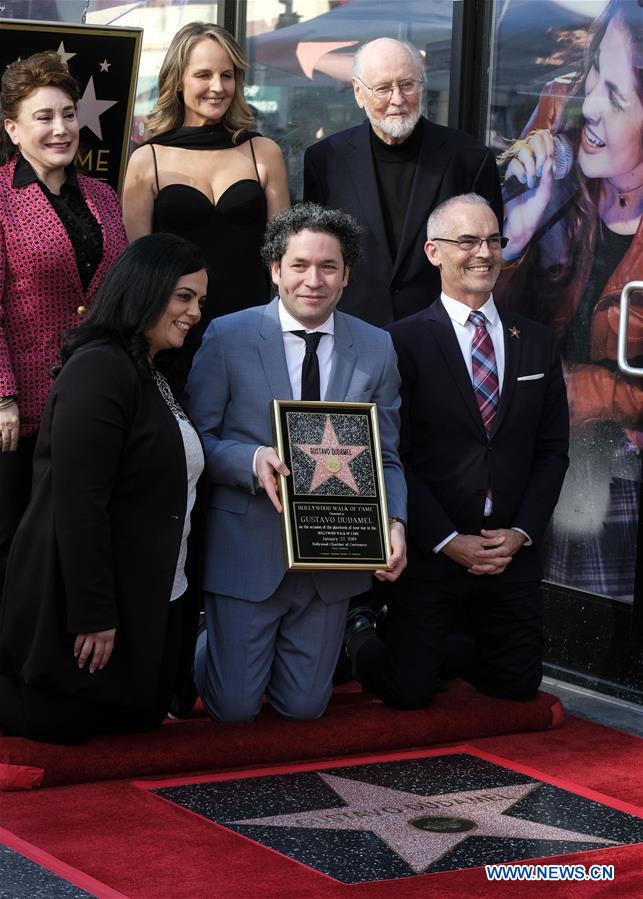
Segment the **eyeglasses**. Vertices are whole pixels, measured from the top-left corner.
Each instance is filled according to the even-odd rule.
[[[355,76],[371,93],[375,99],[383,101],[388,100],[392,96],[396,86],[402,95],[406,97],[413,96],[419,92],[424,80],[414,80],[408,79],[397,83],[397,85],[385,84],[372,87],[367,84],[359,77]]]
[[[477,251],[485,241],[489,249],[493,251],[497,251],[506,247],[508,243],[508,238],[500,235],[493,235],[488,238],[483,238],[471,236],[464,236],[457,239],[437,238],[430,238],[431,242],[445,242],[455,245],[460,249],[466,252]]]

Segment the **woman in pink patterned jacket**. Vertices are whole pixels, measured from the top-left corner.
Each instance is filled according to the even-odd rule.
[[[30,496],[33,451],[42,411],[51,385],[50,369],[57,359],[63,332],[79,323],[91,304],[91,299],[114,260],[128,246],[117,197],[110,186],[75,172],[73,161],[78,146],[79,126],[75,111],[79,95],[77,82],[55,52],[39,53],[8,66],[1,80],[0,111],[4,127],[0,129],[0,384],[0,583],[1,587],[10,542]]]

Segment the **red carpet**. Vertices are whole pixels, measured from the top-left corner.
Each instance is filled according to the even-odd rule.
[[[563,718],[562,707],[556,697],[541,692],[533,701],[524,703],[498,700],[483,696],[463,682],[452,682],[448,691],[438,694],[429,709],[412,712],[399,712],[388,708],[362,692],[337,692],[323,719],[307,722],[285,721],[266,707],[255,724],[220,725],[204,717],[166,724],[157,731],[148,734],[101,737],[81,746],[67,747],[36,743],[19,738],[0,738],[0,790],[48,786],[153,775],[166,775],[251,766],[387,751],[524,731],[540,731],[559,725]]]
[[[117,892],[132,899],[210,899],[274,899],[417,899],[431,895],[444,899],[530,896],[565,897],[640,897],[642,890],[642,845],[619,846],[546,859],[548,863],[615,865],[614,882],[487,883],[483,868],[345,886],[163,800],[129,782],[112,781],[0,795],[0,821],[6,830],[106,886],[104,896]],[[550,778],[579,784],[586,791],[597,791],[630,806],[643,806],[642,741],[637,738],[572,717],[558,729],[468,740],[469,745],[542,772]]]

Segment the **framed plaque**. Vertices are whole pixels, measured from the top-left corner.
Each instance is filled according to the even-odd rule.
[[[286,567],[290,570],[369,570],[386,569],[391,550],[385,487],[376,405],[372,403],[319,402],[274,400],[271,408],[276,450],[291,472],[288,477],[280,476],[280,495],[283,508],[282,522]]]

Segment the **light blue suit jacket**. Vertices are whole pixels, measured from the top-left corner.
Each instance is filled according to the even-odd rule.
[[[293,399],[276,299],[267,305],[248,309],[213,320],[194,359],[187,386],[187,408],[203,439],[210,488],[204,590],[250,601],[261,601],[272,595],[284,577],[285,569],[280,518],[264,492],[257,487],[252,471],[253,459],[258,446],[273,445],[270,405],[273,399]],[[398,454],[400,377],[390,334],[336,310],[334,348],[326,401],[377,402],[389,515],[406,519],[406,483]],[[371,585],[369,572],[312,572],[318,594],[328,603],[361,593]]]

